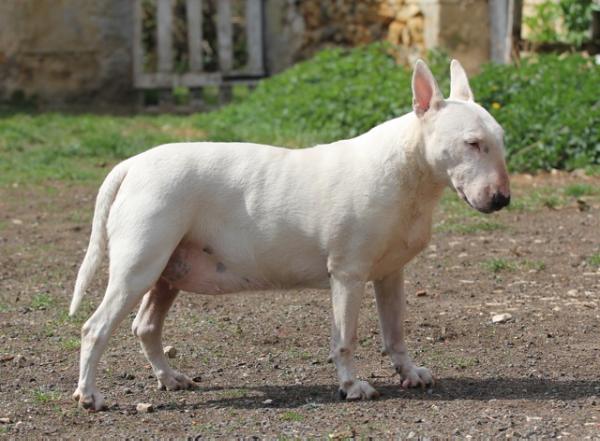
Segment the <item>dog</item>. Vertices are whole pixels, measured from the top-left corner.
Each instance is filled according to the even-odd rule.
[[[163,352],[161,336],[165,316],[180,290],[203,294],[216,294],[301,287],[330,288],[333,312],[330,357],[337,370],[341,397],[351,400],[377,398],[378,392],[367,382],[356,378],[353,354],[356,344],[359,307],[368,281],[373,281],[385,352],[389,355],[403,387],[430,386],[434,381],[430,370],[415,365],[407,351],[403,326],[406,313],[402,268],[427,245],[431,237],[432,213],[445,187],[451,186],[468,205],[485,214],[502,208],[510,203],[509,179],[506,168],[502,128],[484,108],[475,103],[466,74],[457,60],[451,62],[451,94],[446,101],[426,63],[418,60],[412,76],[413,112],[386,122],[357,137],[300,150],[245,143],[180,143],[159,146],[121,162],[109,173],[98,192],[89,245],[77,277],[69,314],[74,315],[108,245],[109,280],[103,301],[82,328],[79,383],[73,397],[83,409],[102,410],[105,406],[103,397],[95,386],[97,365],[113,330],[136,305],[142,300],[132,327],[162,389],[174,390],[194,387],[194,381],[170,367]]]

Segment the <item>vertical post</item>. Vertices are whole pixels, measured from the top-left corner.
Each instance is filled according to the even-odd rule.
[[[591,38],[593,47],[595,51],[600,48],[600,0],[594,0],[593,3],[592,15],[591,32]]]
[[[491,60],[500,63],[505,63],[506,50],[505,48],[508,29],[508,6],[508,0],[494,0],[489,2],[490,34],[490,52]]]
[[[262,4],[262,0],[246,0],[246,28],[248,59],[247,70],[248,74],[255,75],[263,75],[263,41]]]
[[[231,0],[217,0],[217,31],[218,49],[219,67],[221,72],[225,75],[231,71],[233,67],[233,52],[232,48],[233,38],[231,3]]]
[[[506,28],[504,45],[503,49],[502,62],[505,64],[510,63],[513,46],[513,32],[514,14],[515,0],[508,0]]]
[[[136,85],[144,71],[144,54],[142,30],[143,15],[142,4],[142,0],[135,0],[134,5],[134,12],[133,17],[134,21],[133,26],[133,67],[134,85]]]
[[[202,41],[203,36],[202,27],[202,0],[187,0],[186,6],[187,18],[188,41],[190,68],[190,72],[201,72],[203,68]]]
[[[173,52],[172,35],[173,13],[173,5],[172,0],[157,0],[157,30],[158,52],[158,71],[165,73],[172,73],[173,67]]]
[[[523,4],[523,0],[514,0],[513,23],[512,29],[513,37],[513,51],[517,54],[519,47],[522,37],[522,22]]]

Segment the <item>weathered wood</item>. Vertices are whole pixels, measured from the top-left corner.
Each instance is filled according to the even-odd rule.
[[[505,57],[506,51],[505,47],[508,30],[508,0],[495,0],[489,2],[490,34],[490,54],[491,60],[500,63],[505,63]]]
[[[248,58],[246,69],[247,74],[252,75],[261,75],[264,73],[263,52],[263,27],[262,0],[246,0],[246,31]]]
[[[233,69],[233,33],[231,7],[231,0],[217,0],[217,32],[218,48],[219,68],[222,73],[227,74]]]
[[[144,54],[142,30],[143,17],[142,0],[135,0],[134,7],[133,40],[133,65],[134,87],[138,87],[138,80],[144,73]]]
[[[157,0],[157,31],[158,53],[158,72],[172,72],[173,68],[173,39],[172,35],[173,15],[173,0]]]
[[[221,73],[217,72],[213,73],[194,73],[190,72],[179,75],[173,73],[161,72],[155,73],[147,73],[140,77],[136,85],[138,87],[144,89],[155,89],[169,87],[185,86],[190,88],[221,84],[223,80]]]
[[[190,69],[191,72],[201,72],[203,68],[202,40],[203,36],[202,27],[202,0],[187,0],[186,6],[187,18],[188,44]]]
[[[155,72],[144,72],[143,21],[143,0],[134,0],[134,19],[133,66],[135,87],[139,90],[157,90],[159,94],[159,107],[163,110],[174,106],[172,92],[173,88],[181,86],[189,88],[191,92],[190,108],[198,108],[203,106],[202,88],[208,86],[217,86],[219,90],[219,101],[223,103],[231,100],[233,83],[254,87],[258,81],[256,77],[264,75],[263,28],[262,0],[246,0],[246,31],[248,62],[243,69],[233,70],[233,33],[232,0],[215,0],[217,9],[216,19],[217,37],[217,47],[219,66],[219,72],[205,72],[203,62],[203,23],[202,10],[203,0],[186,0],[187,16],[187,34],[189,54],[189,71],[181,74],[174,71],[173,20],[175,0],[156,0],[157,46],[157,68]]]
[[[230,84],[222,84],[219,88],[219,103],[222,104],[226,104],[232,101],[233,93],[232,87]]]
[[[504,43],[503,52],[503,63],[510,63],[513,46],[513,34],[514,16],[515,0],[508,0],[507,10],[507,18],[505,39]]]

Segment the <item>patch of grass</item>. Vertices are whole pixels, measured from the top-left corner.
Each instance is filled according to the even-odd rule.
[[[41,293],[34,296],[31,301],[30,305],[32,309],[43,310],[47,309],[55,304],[55,300],[49,295],[44,293]]]
[[[600,189],[596,187],[589,184],[581,183],[575,183],[577,184],[572,184],[566,187],[564,190],[565,195],[577,198],[584,196],[588,196],[598,194],[600,191]]]
[[[453,368],[466,369],[475,366],[479,364],[479,358],[463,355],[456,355],[434,349],[426,355],[425,364],[438,366],[448,368]]]
[[[8,312],[9,310],[9,306],[7,304],[3,303],[0,302],[0,313]]]
[[[540,271],[544,270],[546,267],[546,263],[540,260],[524,260],[521,264],[522,267],[528,270],[533,270]]]
[[[600,252],[599,252],[590,256],[588,259],[589,264],[598,267],[600,267]]]
[[[248,394],[248,390],[243,388],[239,388],[237,389],[231,389],[223,391],[222,394],[224,398],[233,399],[238,399],[246,397]]]
[[[488,232],[502,230],[508,228],[504,225],[497,222],[484,220],[466,221],[454,219],[451,219],[437,226],[438,230],[452,233],[471,234],[482,232]]]
[[[34,114],[15,113],[0,117],[0,186],[16,183],[26,184],[42,182],[49,179],[84,181],[98,180],[108,172],[108,167],[118,161],[159,144],[176,141],[201,140],[205,134],[193,125],[193,117],[163,115],[159,116],[136,116],[68,115],[56,113]]]
[[[300,422],[304,420],[304,416],[296,412],[292,411],[286,411],[281,415],[281,419],[284,421],[295,422]]]
[[[34,400],[40,404],[46,404],[60,399],[60,394],[55,391],[45,391],[41,389],[36,389],[32,391]]]
[[[488,271],[495,273],[506,271],[512,271],[516,269],[517,265],[513,262],[511,262],[505,259],[499,258],[493,258],[495,259],[490,259],[482,262],[482,267]]]
[[[61,342],[61,346],[66,350],[71,351],[76,350],[80,348],[81,343],[79,338],[71,337],[66,339]]]

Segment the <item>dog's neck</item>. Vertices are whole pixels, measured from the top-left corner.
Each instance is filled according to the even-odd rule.
[[[416,193],[421,194],[424,198],[431,199],[432,205],[437,202],[447,184],[436,176],[431,166],[427,161],[425,151],[426,145],[420,120],[413,112],[381,124],[361,136],[363,142],[378,150],[378,155],[381,160],[393,167],[397,180],[403,184],[403,188],[412,187]],[[426,203],[427,201],[421,199],[421,203]]]

